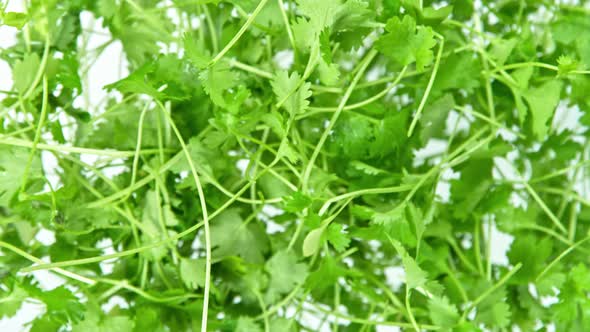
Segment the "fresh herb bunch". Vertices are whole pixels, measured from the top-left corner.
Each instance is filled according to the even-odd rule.
[[[29,0],[24,13],[0,11],[3,29],[18,29],[18,42],[0,53],[12,70],[13,89],[1,92],[0,125],[0,318],[13,317],[25,302],[41,303],[45,310],[29,324],[31,331],[375,331],[388,326],[410,331],[547,331],[587,331],[590,327],[590,236],[588,132],[590,117],[590,2],[567,6],[560,1],[274,0]],[[109,92],[103,102],[88,103],[89,69],[98,56],[113,43],[121,43],[129,75],[104,87]],[[81,25],[81,16],[92,17],[106,29],[109,42],[90,50],[86,42],[97,32]],[[59,276],[66,283],[52,290],[41,286],[34,272],[43,270]],[[56,241],[42,241],[38,233],[53,233]],[[402,269],[404,274],[392,277],[390,272]],[[497,240],[510,236],[510,245]],[[106,305],[118,297],[120,305]]]

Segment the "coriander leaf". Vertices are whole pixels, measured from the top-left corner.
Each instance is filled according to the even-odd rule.
[[[282,105],[292,116],[299,114],[304,113],[309,105],[309,101],[307,99],[311,96],[310,85],[309,83],[304,83],[300,86],[300,77],[298,73],[294,72],[290,75],[285,71],[282,70],[277,72],[271,83],[273,91],[279,102],[285,100],[285,101]]]
[[[20,29],[27,23],[28,19],[27,15],[25,13],[13,12],[7,12],[2,15],[2,24]]]
[[[565,76],[569,74],[569,73],[578,69],[579,65],[577,61],[571,57],[569,56],[563,55],[559,57],[557,61],[558,65],[558,74],[561,76]]]
[[[13,289],[6,293],[0,294],[0,318],[11,317],[15,315],[22,305],[24,300],[29,297],[27,292],[16,284]]]
[[[413,247],[416,245],[416,237],[411,228],[405,212],[406,206],[405,204],[401,204],[396,207],[386,212],[374,212],[371,218],[372,223],[379,226],[382,231],[388,236],[390,236],[408,246]]]
[[[214,104],[235,113],[239,107],[245,100],[248,96],[248,91],[243,88],[234,90],[234,88],[238,82],[239,74],[231,69],[229,65],[222,63],[218,63],[213,66],[203,70],[199,75],[199,79],[203,85],[204,90],[210,97]]]
[[[493,40],[490,52],[490,54],[496,62],[498,66],[502,66],[506,61],[511,54],[518,41],[516,38],[504,39],[499,38]]]
[[[262,330],[260,326],[256,323],[251,318],[242,316],[238,320],[237,325],[234,331],[237,332],[262,332]]]
[[[387,32],[377,40],[376,46],[379,51],[396,62],[401,66],[405,66],[415,62],[417,70],[422,71],[424,68],[432,63],[434,58],[432,50],[436,43],[433,32],[430,27],[417,26],[415,21],[410,15],[405,15],[401,21],[398,17],[394,17],[388,21],[385,28]]]
[[[332,245],[337,252],[343,252],[347,248],[351,241],[347,233],[343,232],[343,227],[339,224],[331,224],[327,230],[327,238],[328,242]]]
[[[483,309],[477,314],[477,321],[491,327],[503,328],[508,326],[510,322],[511,315],[510,308],[508,304],[501,302],[491,304]]]
[[[404,268],[406,274],[405,279],[406,284],[409,289],[413,289],[424,286],[427,281],[427,275],[419,266],[416,262],[407,252],[401,244],[397,241],[390,238],[389,239],[393,245],[398,253],[401,257]]]
[[[457,310],[455,306],[449,302],[448,298],[444,297],[431,297],[428,301],[429,316],[434,324],[444,329],[449,329],[455,326],[459,321],[459,315]]]
[[[313,31],[318,34],[326,27],[328,27],[332,25],[334,21],[334,14],[341,5],[341,0],[327,0],[323,1],[305,0],[297,0],[299,10],[305,15],[310,18],[313,27]],[[314,36],[307,36],[310,37]]]
[[[182,258],[180,261],[180,276],[182,280],[188,288],[192,289],[196,289],[205,285],[205,270],[206,264],[205,260],[201,259],[192,259]]]
[[[268,240],[263,228],[256,221],[245,224],[237,209],[229,209],[222,213],[211,226],[211,244],[214,249],[214,256],[220,258],[234,255],[239,256],[248,262],[253,263],[260,263],[264,261],[264,254],[268,249]]]
[[[446,58],[442,59],[433,86],[433,90],[466,89],[464,90],[471,91],[480,86],[481,77],[480,76],[481,68],[480,61],[475,57],[465,53],[460,53],[456,54],[453,54]]]
[[[534,281],[544,266],[552,251],[552,241],[547,238],[539,239],[531,235],[525,235],[515,239],[510,248],[507,254],[511,264],[522,263],[522,267],[511,279],[512,282],[524,283]],[[532,252],[536,253],[533,255],[529,254]]]
[[[269,259],[265,265],[265,270],[271,278],[268,287],[266,297],[267,301],[273,303],[277,296],[290,292],[296,286],[304,282],[308,274],[308,269],[306,264],[302,263],[297,263],[297,258],[292,251],[281,250],[276,253]]]
[[[200,69],[205,69],[211,60],[211,57],[207,54],[205,54],[205,48],[199,46],[197,41],[191,35],[185,34],[183,41],[184,47],[184,52],[185,50],[184,57],[189,61],[195,66]]]
[[[444,96],[428,105],[419,121],[422,125],[421,137],[423,142],[427,142],[429,138],[438,137],[443,137],[446,124],[446,120],[449,112],[455,107],[455,100],[451,94],[445,94]]]
[[[0,146],[0,207],[5,206],[5,207],[9,206],[11,201],[19,191],[22,183],[22,178],[24,177],[27,170],[24,166],[29,162],[29,151],[24,148]],[[41,175],[41,161],[38,156],[33,156],[30,169],[28,171],[28,176],[29,180],[33,179]]]
[[[17,60],[14,65],[12,73],[12,78],[14,86],[20,94],[24,94],[29,88],[35,79],[35,77],[40,66],[40,60],[39,56],[35,53],[26,53],[22,60]]]
[[[553,80],[543,84],[543,85],[528,90],[524,95],[529,105],[532,118],[533,133],[537,139],[544,139],[549,127],[549,122],[552,118],[560,99],[562,85],[561,81]]]
[[[312,204],[312,200],[310,197],[299,191],[295,191],[291,195],[284,198],[284,207],[285,211],[294,213],[301,212]]]
[[[332,256],[327,255],[318,268],[314,271],[310,273],[306,282],[306,286],[310,289],[319,292],[327,291],[328,289],[332,288],[334,284],[338,282],[338,278],[345,276],[350,272],[339,264],[338,264]]]
[[[314,255],[320,248],[323,242],[325,241],[324,237],[325,227],[321,226],[318,228],[314,229],[308,233],[306,237],[304,238],[302,250],[304,256],[306,257]]]

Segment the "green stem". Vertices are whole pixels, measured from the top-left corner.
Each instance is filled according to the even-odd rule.
[[[30,170],[37,148],[38,143],[39,143],[47,114],[48,104],[48,84],[47,79],[44,75],[43,80],[43,92],[41,112],[39,121],[32,144],[27,163],[25,166],[24,172],[21,181],[20,193],[25,193],[26,186]]]
[[[209,64],[209,66],[212,66],[218,62],[234,45],[241,37],[253,22],[264,6],[268,0],[261,0],[258,5],[248,18],[245,23],[224,48],[213,58]]]
[[[23,96],[23,99],[28,99],[34,91],[37,86],[41,80],[44,74],[48,59],[50,46],[50,37],[48,31],[45,37],[45,42],[44,49],[41,61],[38,69],[36,73],[33,81]]]
[[[467,309],[465,310],[461,319],[463,322],[465,319],[467,314],[481,302],[504,284],[522,267],[522,263],[519,263],[515,266],[507,273],[493,286],[489,288],[471,303]]]
[[[209,296],[211,284],[211,262],[212,258],[211,247],[211,239],[209,221],[209,217],[203,189],[200,179],[187,146],[180,132],[174,122],[169,112],[159,100],[155,100],[168,121],[181,146],[196,185],[203,219],[205,239],[206,261],[206,265],[204,291],[202,311],[202,319],[201,330],[205,332],[207,331],[207,325],[209,302]]]
[[[92,279],[70,272],[62,269],[58,267],[48,269],[53,272],[61,275],[81,282],[89,285],[93,285],[97,282]],[[30,261],[39,264],[45,263],[40,259],[10,244],[0,240],[0,247],[3,247]]]
[[[411,136],[416,125],[420,117],[429,95],[437,74],[443,49],[444,49],[444,39],[441,35],[439,47],[435,61],[433,71],[431,75],[425,91],[417,110],[409,127],[407,135],[409,137]]]
[[[306,166],[301,182],[302,184],[303,192],[307,192],[308,188],[308,181],[311,174],[311,171],[315,163],[315,161],[332,130],[334,126],[356,86],[372,60],[377,54],[376,50],[371,50],[363,61],[359,70],[353,79],[350,85],[346,91],[338,107],[338,110],[333,115],[327,127],[324,131]]]

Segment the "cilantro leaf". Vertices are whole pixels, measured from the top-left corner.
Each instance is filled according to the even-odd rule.
[[[308,269],[306,264],[297,262],[297,258],[292,251],[287,251],[283,250],[278,252],[269,259],[265,265],[265,271],[269,274],[270,279],[266,295],[267,300],[272,301],[278,297],[276,296],[290,292],[296,286],[304,282],[308,274]]]
[[[343,230],[342,225],[338,224],[331,224],[327,230],[327,239],[330,244],[334,247],[337,252],[342,252],[347,248],[351,241],[349,237]]]
[[[433,32],[430,27],[421,26],[417,26],[415,19],[406,14],[401,21],[398,17],[394,17],[389,20],[385,28],[387,32],[377,40],[376,46],[379,51],[402,66],[408,65],[415,62],[417,70],[421,71],[433,62],[434,56],[431,49],[436,45]]]
[[[459,315],[457,310],[455,306],[450,303],[446,297],[438,298],[440,297],[433,297],[429,299],[428,305],[429,313],[431,319],[434,324],[441,327],[445,329],[449,329],[455,326],[459,321]]]
[[[286,71],[278,71],[271,83],[273,91],[275,94],[279,102],[285,100],[283,107],[292,115],[304,113],[309,105],[309,101],[307,100],[311,95],[309,83],[304,83],[300,86],[299,86],[301,78],[297,72],[293,72],[290,76]]]
[[[18,286],[14,286],[14,288],[8,292],[1,295],[0,299],[0,303],[3,303],[0,307],[0,318],[9,317],[14,316],[21,307],[24,300],[29,297],[27,292],[23,289]]]
[[[213,223],[211,227],[211,243],[216,257],[222,257],[235,255],[239,256],[252,263],[259,263],[264,261],[263,255],[268,249],[268,243],[263,228],[256,222],[245,224],[242,219],[237,209],[231,209],[226,211],[218,217],[217,222]]]
[[[533,132],[538,139],[543,139],[547,133],[549,126],[548,122],[552,118],[560,99],[562,84],[560,81],[554,80],[545,83],[541,86],[530,89],[526,92],[524,96],[529,105],[532,118],[532,122]]]

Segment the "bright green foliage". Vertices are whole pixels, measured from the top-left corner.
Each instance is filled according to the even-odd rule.
[[[590,143],[590,1],[358,0],[24,0],[25,10],[18,12],[10,1],[0,3],[0,61],[0,280],[0,325],[15,318],[25,303],[43,309],[26,328],[33,332],[115,332],[218,331],[223,332],[378,331],[378,325],[395,326],[404,331],[550,331],[587,332],[590,325]],[[65,285],[46,287],[35,269],[62,277]]]
[[[436,297],[432,297],[429,301],[428,306],[429,313],[433,323],[439,326],[444,329],[452,328],[457,324],[460,318],[456,307],[452,304],[449,301],[446,297],[440,298]]]
[[[295,72],[290,75],[285,71],[278,71],[271,84],[274,93],[279,101],[284,101],[283,107],[292,115],[300,114],[305,112],[309,104],[308,99],[311,95],[311,91],[309,91],[310,83],[305,83],[300,86],[300,82],[301,78],[297,72]]]
[[[383,53],[399,64],[404,66],[415,62],[417,70],[421,71],[426,66],[430,65],[434,58],[432,49],[436,43],[431,27],[416,26],[415,19],[406,14],[401,21],[399,17],[395,17],[389,20],[385,28],[388,33],[382,36],[377,42],[377,48]]]

